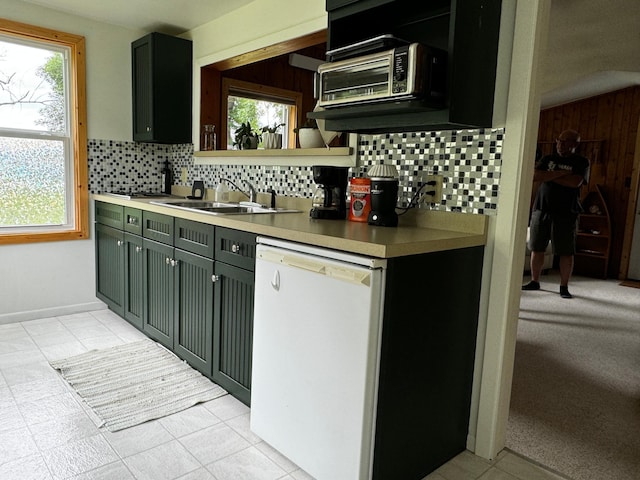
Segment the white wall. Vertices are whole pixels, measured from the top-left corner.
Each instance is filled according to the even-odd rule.
[[[86,241],[56,242],[0,246],[1,275],[3,280],[0,290],[0,324],[45,316],[71,313],[100,305],[95,296],[94,241],[92,236]],[[148,32],[131,30],[62,13],[18,0],[2,0],[1,16],[6,19],[85,36],[86,43],[88,138],[127,141],[132,141],[130,43]],[[194,58],[221,59],[326,28],[326,14],[323,0],[296,2],[284,0],[259,0],[224,17],[183,35],[194,40]],[[199,66],[197,66],[198,79],[193,99],[199,99]]]
[[[38,243],[23,245],[0,245],[0,273],[2,280],[0,291],[0,324],[48,315],[55,315],[85,310],[99,305],[95,296],[94,242],[92,236],[89,240],[79,241]],[[145,33],[129,30],[60,13],[38,6],[14,0],[2,0],[1,16],[5,19],[63,31],[84,36],[86,43],[88,138],[131,141],[131,100],[130,43]]]
[[[193,101],[193,125],[197,127],[200,123],[200,71],[201,67],[245,53],[322,30],[327,28],[327,15],[325,9],[325,0],[308,0],[302,1],[280,0],[258,0],[234,11],[223,17],[181,35],[194,41]],[[193,128],[193,144],[198,144],[199,128]]]

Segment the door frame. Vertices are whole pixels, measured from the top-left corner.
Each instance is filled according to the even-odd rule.
[[[511,56],[504,141],[503,145],[499,203],[497,215],[491,218],[485,261],[483,285],[482,299],[486,306],[478,336],[478,352],[473,402],[477,412],[476,430],[470,432],[468,446],[477,455],[491,460],[496,458],[505,445],[513,373],[523,265],[525,252],[524,248],[529,211],[540,110],[540,82],[549,26],[550,0],[533,0],[525,2],[516,2],[513,24],[513,45]]]
[[[640,235],[640,118],[636,132],[636,139],[634,157],[630,186],[631,190],[629,196],[627,207],[626,223],[622,248],[619,275],[619,279],[628,279],[629,269],[632,253],[634,231],[638,235]]]

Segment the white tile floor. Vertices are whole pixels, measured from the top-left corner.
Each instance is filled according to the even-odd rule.
[[[92,479],[115,480],[137,479],[228,480],[305,480],[311,477],[256,436],[249,429],[250,409],[229,395],[196,406],[182,412],[115,433],[97,428],[97,418],[49,365],[47,361],[66,357],[96,348],[103,348],[140,339],[144,335],[107,309],[87,313],[0,325],[0,480]],[[504,451],[493,463],[464,452],[426,478],[430,480],[548,480],[561,478]]]

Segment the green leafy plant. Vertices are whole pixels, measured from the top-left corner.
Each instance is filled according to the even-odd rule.
[[[279,124],[275,124],[272,126],[264,126],[261,128],[261,132],[264,133],[277,133],[278,129],[283,126],[285,125],[285,123],[281,123]]]
[[[234,135],[234,141],[233,145],[237,146],[241,149],[248,149],[252,148],[252,138],[256,138],[254,145],[257,145],[261,140],[261,135],[255,131],[253,129],[249,121],[244,122],[235,130]]]

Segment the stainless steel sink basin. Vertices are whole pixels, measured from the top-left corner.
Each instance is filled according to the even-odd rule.
[[[194,211],[216,215],[262,214],[293,213],[300,212],[300,210],[278,208],[274,209],[253,204],[245,205],[241,203],[223,203],[210,201],[190,200],[177,201],[167,200],[150,201],[151,205],[152,204],[190,211]]]

